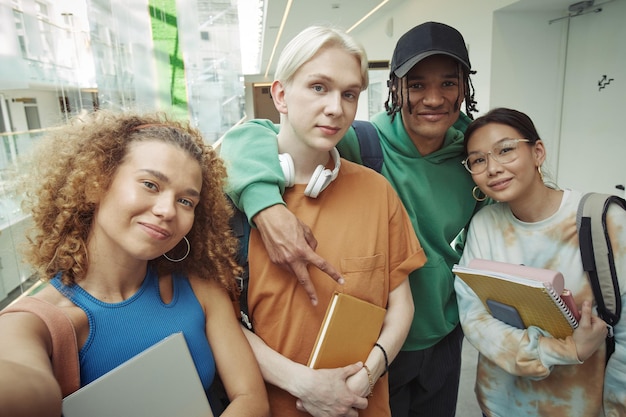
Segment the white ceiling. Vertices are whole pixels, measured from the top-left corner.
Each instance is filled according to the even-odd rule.
[[[289,0],[265,0],[267,4],[263,37],[260,73],[265,74],[268,64],[272,59],[269,74],[273,73],[279,55],[286,43],[307,26],[318,24],[331,24],[347,30],[384,0],[293,0],[289,13],[286,17],[284,29],[276,47],[275,45],[280,25]],[[529,12],[533,11],[554,12],[556,16],[566,15],[569,5],[576,3],[576,0],[520,0],[500,10],[510,12]],[[376,13],[388,13],[400,4],[416,0],[388,0]],[[615,0],[595,0],[596,6]],[[471,2],[467,1],[467,7],[472,7]],[[370,19],[377,18],[375,14]],[[455,7],[459,7],[457,2]]]
[[[289,0],[266,0],[267,4],[265,25],[263,37],[261,65],[261,73],[264,74],[271,59],[271,67],[269,73],[273,73],[279,55],[283,48],[295,35],[308,26],[317,24],[334,25],[347,30],[384,0],[293,0],[290,10],[286,18],[284,29],[272,56],[281,23]],[[402,2],[412,0],[388,0],[376,13],[387,12]]]

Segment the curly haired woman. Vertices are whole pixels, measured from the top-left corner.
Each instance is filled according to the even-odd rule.
[[[42,139],[34,156],[26,197],[34,225],[26,252],[26,259],[50,285],[31,297],[54,306],[59,314],[69,317],[76,335],[80,368],[80,386],[84,386],[128,359],[175,332],[183,332],[205,390],[209,388],[217,372],[220,376],[231,401],[222,416],[267,416],[269,411],[260,371],[235,315],[230,296],[235,290],[234,277],[239,271],[233,256],[238,242],[231,236],[228,222],[231,212],[222,190],[226,170],[213,149],[204,144],[199,132],[183,123],[170,120],[164,115],[118,114],[100,111],[71,123]],[[43,316],[19,309],[22,299],[0,316],[0,410],[12,416],[60,416],[62,397],[78,387],[67,388],[57,375],[51,355],[54,337]]]

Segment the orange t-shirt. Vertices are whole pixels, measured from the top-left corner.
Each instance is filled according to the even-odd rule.
[[[288,358],[306,365],[329,301],[333,292],[344,292],[386,308],[390,292],[405,280],[410,272],[422,266],[427,259],[416,237],[410,220],[396,193],[385,178],[371,170],[342,159],[338,177],[316,199],[304,196],[305,185],[296,185],[285,192],[284,199],[290,211],[311,228],[318,242],[317,253],[337,268],[345,280],[345,285],[340,285],[314,266],[308,269],[320,300],[317,306],[312,305],[305,291],[293,275],[270,261],[258,231],[254,228],[250,236],[249,251],[250,281],[248,293],[248,304],[255,332],[267,345]],[[387,375],[377,382],[367,409],[358,411],[360,416],[390,417]],[[296,399],[287,392],[268,384],[268,390],[272,415],[277,417],[309,415],[297,411],[295,407]]]

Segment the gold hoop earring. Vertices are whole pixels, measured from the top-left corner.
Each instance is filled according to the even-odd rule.
[[[541,165],[537,166],[537,170],[539,174],[540,178],[542,182],[546,182],[544,180],[544,176],[541,169]]]
[[[486,200],[487,196],[483,193],[482,192],[478,186],[475,186],[472,190],[472,195],[475,200],[479,202]],[[482,193],[482,197],[480,194],[478,193]]]
[[[168,257],[166,253],[163,254],[164,257],[168,260],[172,262],[180,262],[187,258],[190,252],[190,243],[188,239],[184,235],[183,239],[186,243],[187,247],[186,252],[183,257],[179,258],[180,259],[175,259]]]

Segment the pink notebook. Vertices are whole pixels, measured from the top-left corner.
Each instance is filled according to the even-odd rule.
[[[481,259],[473,259],[468,266],[470,268],[502,273],[534,280],[544,282],[550,283],[552,287],[559,295],[564,291],[564,277],[560,272],[546,269],[531,267],[520,264],[516,264],[489,260]]]

